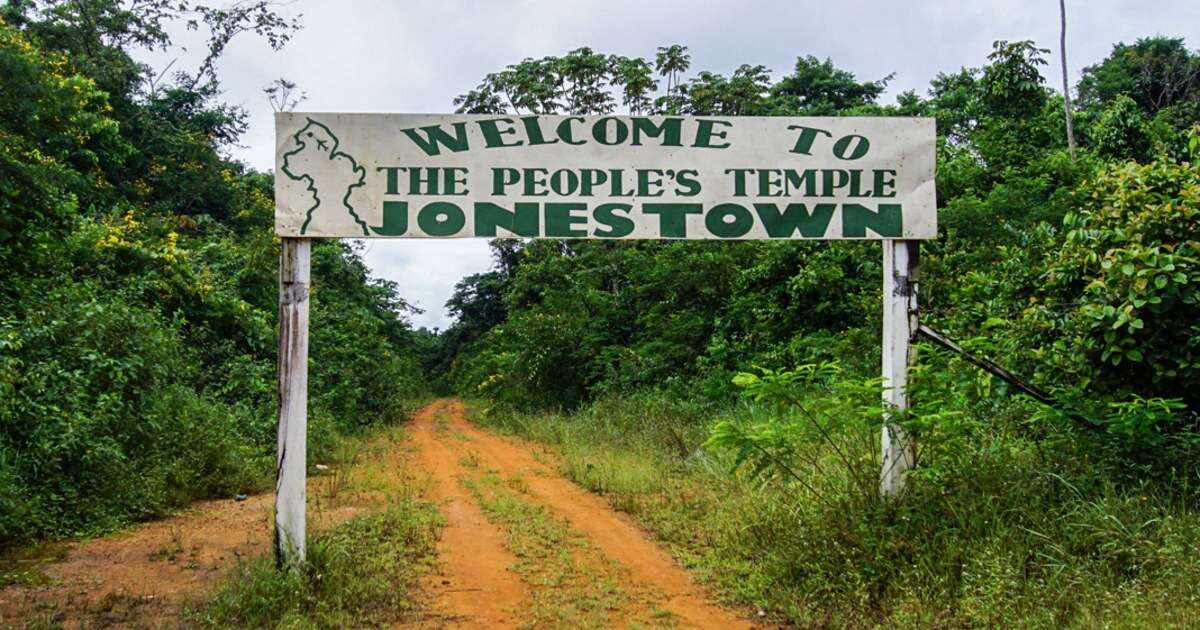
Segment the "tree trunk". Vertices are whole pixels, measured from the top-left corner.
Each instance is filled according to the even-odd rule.
[[[1069,151],[1072,161],[1075,159],[1075,140],[1073,126],[1073,116],[1068,74],[1068,66],[1066,48],[1066,19],[1065,0],[1059,0],[1061,24],[1060,37],[1060,50],[1064,103],[1064,110]]]

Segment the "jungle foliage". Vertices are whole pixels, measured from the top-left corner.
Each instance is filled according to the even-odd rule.
[[[660,114],[927,116],[936,119],[939,239],[922,243],[921,320],[1052,393],[1054,404],[1042,405],[941,348],[921,343],[911,410],[896,419],[918,440],[918,464],[898,501],[879,497],[881,253],[875,242],[493,242],[495,269],[462,280],[448,305],[458,318],[432,348],[442,387],[484,399],[483,422],[555,445],[569,474],[637,517],[733,599],[803,626],[1003,626],[1184,625],[1196,616],[1193,554],[1200,546],[1200,373],[1200,94],[1195,87],[1200,56],[1177,39],[1154,37],[1115,46],[1109,57],[1085,69],[1073,115],[1079,150],[1073,159],[1067,148],[1062,97],[1044,86],[1045,50],[1030,41],[997,42],[984,64],[937,75],[926,94],[902,93],[893,105],[879,102],[890,76],[865,82],[827,60],[801,56],[792,72],[774,81],[765,67],[741,66],[728,77],[704,71],[690,78],[686,47],[663,47],[653,61],[602,55],[588,49],[509,66],[457,101],[463,111],[574,112],[579,101],[598,113],[632,102]],[[657,97],[651,68],[667,86]],[[497,97],[476,110],[482,93]]]
[[[621,104],[640,103],[654,113],[773,115],[923,115],[937,119],[940,239],[925,243],[922,293],[928,322],[962,340],[979,338],[993,358],[1015,366],[1047,388],[1066,390],[1070,397],[1122,402],[1136,396],[1178,400],[1194,412],[1197,350],[1197,204],[1196,127],[1200,90],[1194,89],[1200,57],[1175,39],[1153,38],[1114,48],[1113,56],[1087,69],[1079,86],[1082,106],[1075,114],[1083,152],[1073,161],[1066,151],[1061,98],[1044,86],[1045,51],[1030,42],[997,42],[985,65],[937,75],[926,97],[904,92],[893,105],[878,102],[891,76],[865,82],[827,60],[801,56],[791,73],[773,82],[766,68],[743,66],[727,78],[707,71],[685,79],[690,62],[684,46],[662,47],[654,61],[605,55],[584,47],[559,58],[527,59],[493,75],[456,101],[463,112],[607,113]],[[603,393],[678,386],[708,396],[730,396],[732,375],[756,366],[777,369],[837,358],[865,375],[875,372],[874,353],[859,350],[878,341],[880,255],[873,243],[495,242],[496,268],[462,280],[448,305],[458,321],[443,335],[449,382],[460,391],[491,395],[518,405],[575,406]],[[668,87],[655,99],[655,68]]]
[[[764,66],[744,64],[727,75],[692,69],[685,46],[664,46],[651,58],[615,56],[583,48],[558,57],[523,60],[488,76],[454,103],[463,112],[929,116],[938,124],[939,239],[922,244],[923,321],[1051,391],[1055,405],[1037,404],[946,352],[922,345],[912,410],[898,418],[919,439],[919,463],[899,501],[881,501],[872,482],[877,462],[881,256],[877,243],[493,241],[494,269],[462,279],[447,306],[457,320],[446,332],[411,331],[396,285],[371,278],[353,245],[315,243],[309,445],[318,461],[338,434],[398,418],[424,392],[423,371],[442,388],[490,400],[484,422],[556,444],[571,475],[637,516],[719,586],[725,596],[803,625],[1064,625],[1098,619],[1195,618],[1200,472],[1200,162],[1200,55],[1175,38],[1153,37],[1115,46],[1109,56],[1085,69],[1074,110],[1078,156],[1067,153],[1062,100],[1043,84],[1046,51],[1030,41],[998,42],[981,64],[937,75],[926,94],[906,92],[883,104],[890,75],[864,81],[828,60],[804,55],[778,80]],[[277,244],[272,235],[271,177],[230,160],[223,151],[246,129],[245,114],[219,100],[218,61],[232,39],[250,34],[282,47],[296,27],[261,0],[219,9],[179,0],[11,0],[0,7],[0,547],[31,538],[94,533],[154,515],[192,499],[258,488],[269,473],[274,444]],[[134,60],[132,50],[169,48],[172,23],[205,32],[207,51],[197,66],[162,75]],[[295,104],[295,85],[280,79],[266,93],[279,108]],[[297,586],[280,583],[261,591],[274,597]]]
[[[245,128],[245,112],[219,102],[216,62],[233,37],[249,32],[281,47],[297,26],[274,13],[269,2],[240,3],[229,10],[162,0],[19,1],[0,6],[0,547],[33,537],[84,534],[117,527],[201,497],[226,496],[263,487],[271,474],[275,441],[277,264],[271,176],[248,169],[222,153]],[[358,252],[346,243],[322,242],[314,245],[311,354],[316,358],[310,378],[310,450],[319,459],[338,433],[402,416],[423,389],[405,304],[392,284],[370,278]],[[207,52],[199,66],[163,77],[130,57],[134,48],[170,48],[169,25],[186,24],[209,35]]]

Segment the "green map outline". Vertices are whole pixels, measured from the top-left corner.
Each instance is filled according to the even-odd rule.
[[[289,179],[306,182],[306,189],[313,194],[316,203],[306,210],[306,217],[300,229],[300,234],[305,235],[316,210],[321,204],[321,199],[312,176],[306,174],[298,175],[289,170],[287,158],[304,150],[309,145],[300,137],[312,126],[317,126],[324,130],[333,141],[333,146],[330,151],[329,157],[331,161],[343,156],[350,160],[353,170],[358,176],[358,180],[347,188],[346,193],[342,200],[343,205],[355,221],[362,229],[364,237],[370,235],[368,224],[359,216],[350,203],[349,199],[354,189],[365,186],[365,168],[359,165],[356,159],[349,154],[339,150],[340,140],[328,126],[310,117],[306,117],[307,123],[291,137],[299,147],[284,154],[282,171]],[[310,131],[307,136],[313,137]]]

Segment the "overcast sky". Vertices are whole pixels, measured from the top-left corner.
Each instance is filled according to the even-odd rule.
[[[727,74],[743,63],[767,65],[775,79],[788,73],[799,55],[827,57],[865,81],[896,73],[885,100],[906,89],[923,93],[937,72],[982,65],[995,39],[1031,39],[1053,51],[1049,73],[1059,71],[1057,0],[859,0],[815,1],[689,0],[685,1],[625,0],[430,1],[300,0],[279,7],[285,15],[302,16],[303,30],[279,53],[248,37],[233,44],[220,66],[226,101],[248,108],[251,128],[233,155],[260,169],[273,168],[273,123],[262,88],[280,76],[295,81],[308,97],[296,111],[451,113],[453,97],[477,85],[484,75],[524,58],[560,54],[585,45],[600,52],[652,58],[657,46],[678,43],[690,47],[693,72],[704,70]],[[1068,0],[1068,56],[1073,83],[1083,67],[1106,57],[1113,43],[1156,34],[1186,37],[1190,49],[1200,47],[1200,3],[1195,0]],[[427,311],[413,319],[416,325],[444,327],[450,322],[442,307],[458,279],[491,266],[485,239],[453,241],[375,240],[367,244],[366,261],[376,275],[397,281],[404,297]],[[181,53],[147,57],[158,68]],[[196,53],[196,46],[179,60],[180,65]],[[1061,85],[1057,74],[1051,74],[1051,85]]]

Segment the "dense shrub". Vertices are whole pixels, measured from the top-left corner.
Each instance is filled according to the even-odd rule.
[[[138,519],[191,498],[252,489],[266,467],[265,453],[250,442],[240,429],[249,423],[238,408],[201,397],[191,386],[201,366],[182,338],[180,321],[170,321],[155,310],[131,303],[125,296],[108,294],[93,283],[66,282],[22,303],[23,311],[0,327],[5,346],[4,397],[0,409],[6,477],[15,484],[3,493],[14,500],[1,514],[0,534],[6,539],[34,534],[67,535]]]
[[[1049,262],[1049,277],[1054,294],[1079,302],[1058,349],[1083,349],[1089,370],[1086,376],[1100,389],[1120,396],[1136,395],[1186,399],[1195,410],[1200,404],[1194,384],[1200,380],[1200,164],[1160,160],[1143,166],[1130,162],[1106,168],[1080,190],[1078,204],[1066,220],[1064,246]]]
[[[136,79],[143,71],[113,39],[73,22],[73,8],[50,4],[44,13],[18,2],[0,10],[23,25],[21,30],[0,22],[0,548],[30,537],[84,534],[117,527],[198,498],[261,489],[269,478],[275,442],[277,243],[272,234],[271,178],[222,158],[219,143],[241,124],[237,112],[211,100],[213,85],[190,92],[183,84],[159,94],[141,93]],[[315,243],[312,302],[311,451],[315,459],[326,454],[337,434],[401,418],[424,388],[402,302],[393,284],[370,278],[356,249],[337,242]],[[151,36],[163,14],[146,16],[100,0],[88,5],[106,16],[106,27]]]

